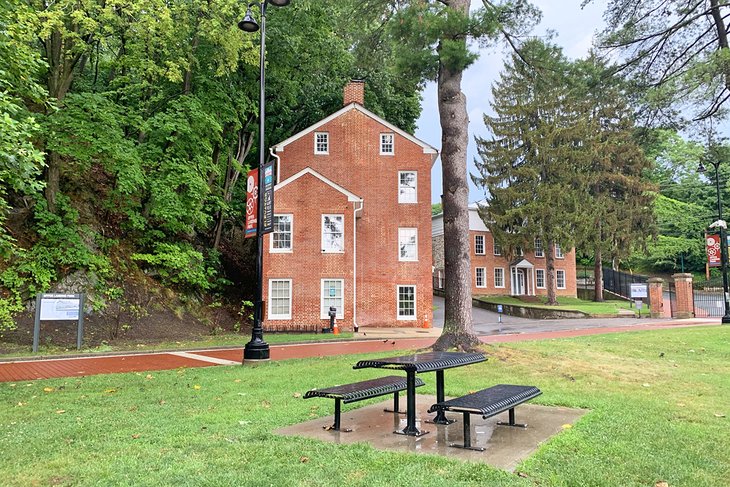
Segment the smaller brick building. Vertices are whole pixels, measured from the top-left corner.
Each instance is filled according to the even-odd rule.
[[[479,215],[477,205],[469,205],[469,218],[470,254],[472,269],[472,295],[501,295],[524,296],[547,295],[546,281],[547,277],[546,261],[543,243],[537,238],[535,242],[535,252],[525,252],[520,256],[508,261]],[[576,265],[574,248],[566,252],[556,246],[555,251],[555,275],[557,295],[575,297],[577,293],[576,284]],[[444,266],[443,214],[432,216],[433,275],[434,287],[442,289],[445,277]]]

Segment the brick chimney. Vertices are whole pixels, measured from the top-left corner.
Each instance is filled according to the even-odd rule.
[[[345,106],[350,104],[354,102],[364,106],[364,89],[365,83],[361,80],[352,80],[345,85],[343,92],[343,105]]]

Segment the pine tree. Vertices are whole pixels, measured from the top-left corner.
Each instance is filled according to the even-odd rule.
[[[579,174],[582,170],[580,157],[582,136],[587,126],[576,107],[568,103],[573,88],[569,75],[569,64],[558,47],[534,39],[524,44],[520,57],[514,54],[505,65],[504,71],[492,90],[494,116],[484,115],[485,124],[493,134],[492,139],[478,138],[477,144],[481,162],[476,161],[480,176],[474,176],[474,182],[485,187],[487,205],[479,212],[498,243],[502,244],[508,258],[516,256],[519,249],[533,249],[535,236],[545,243],[548,304],[557,304],[555,289],[554,249],[556,244],[565,250],[573,247],[576,228],[579,222],[579,203],[586,198],[581,190]]]
[[[579,239],[587,252],[593,252],[594,261],[595,301],[603,301],[602,266],[604,257],[615,261],[628,257],[632,250],[643,246],[648,236],[654,233],[653,186],[642,177],[650,168],[650,163],[634,138],[635,128],[633,116],[625,93],[619,80],[609,75],[607,66],[592,55],[586,60],[575,63],[573,79],[580,83],[582,88],[576,91],[576,102],[582,100],[588,124],[583,146],[587,170],[583,171],[589,203],[582,206],[584,217],[579,234]]]

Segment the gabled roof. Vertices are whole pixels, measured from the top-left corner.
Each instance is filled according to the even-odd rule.
[[[310,174],[341,193],[348,197],[348,201],[355,202],[363,201],[363,199],[327,178],[314,170],[310,167],[307,167],[274,186],[274,192],[284,187],[290,183],[298,179],[306,174]]]
[[[422,147],[424,153],[438,155],[438,150],[392,124],[379,117],[355,102],[345,106],[341,109],[325,118],[274,146],[275,152],[283,152],[285,146],[298,139],[314,131],[318,128],[332,120],[349,111],[355,110],[360,112],[410,141]]]
[[[522,258],[514,261],[509,265],[518,268],[527,268],[529,269],[534,268],[534,265],[526,259]]]

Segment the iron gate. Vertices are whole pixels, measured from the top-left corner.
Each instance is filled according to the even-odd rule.
[[[694,308],[694,315],[697,317],[722,317],[724,314],[724,297],[722,287],[703,287],[698,289],[693,289]]]

